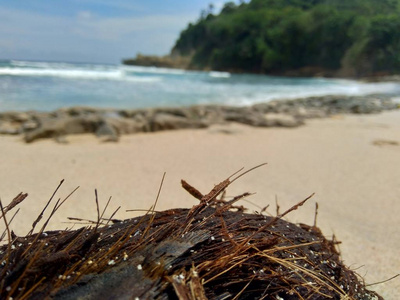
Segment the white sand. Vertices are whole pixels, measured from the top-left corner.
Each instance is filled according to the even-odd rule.
[[[30,194],[13,226],[17,235],[25,234],[61,179],[66,180],[58,195],[64,198],[75,186],[81,186],[52,221],[50,228],[62,228],[72,225],[62,223],[69,216],[95,219],[94,189],[98,188],[101,204],[105,204],[109,196],[114,196],[108,215],[121,204],[122,209],[115,217],[124,218],[138,215],[133,213],[125,213],[125,209],[147,209],[154,201],[163,172],[167,172],[158,208],[189,207],[197,202],[180,187],[180,179],[184,179],[204,193],[208,192],[212,187],[242,167],[249,168],[266,161],[268,165],[252,172],[234,183],[228,190],[228,195],[238,195],[246,191],[258,193],[248,199],[260,207],[269,205],[269,213],[275,213],[275,197],[283,211],[313,193],[317,193],[304,207],[288,216],[289,221],[313,224],[315,203],[319,203],[318,225],[328,237],[334,233],[343,243],[340,247],[345,263],[364,277],[368,284],[384,280],[400,272],[400,111],[368,116],[347,116],[321,120],[309,120],[306,126],[294,129],[277,128],[265,129],[237,125],[219,126],[203,130],[188,130],[124,136],[118,144],[100,144],[93,136],[85,135],[68,137],[70,144],[66,145],[57,144],[51,140],[44,140],[26,146],[18,137],[0,136],[0,197],[6,204],[21,190]],[[377,291],[386,299],[400,299],[400,277],[389,282],[371,287]],[[252,211],[260,209],[252,204],[242,202]],[[393,145],[385,141],[396,141],[399,145]],[[383,141],[380,145],[373,145],[376,140]]]

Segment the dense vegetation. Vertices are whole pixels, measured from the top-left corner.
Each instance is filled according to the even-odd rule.
[[[317,74],[337,76],[364,76],[392,74],[400,71],[400,0],[253,0],[248,3],[242,1],[239,5],[229,1],[218,15],[213,13],[212,4],[207,11],[203,11],[200,18],[195,24],[191,24],[182,32],[171,53],[191,57],[191,67],[246,72],[284,74],[313,75]]]

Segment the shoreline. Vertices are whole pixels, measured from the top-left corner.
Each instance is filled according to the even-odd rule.
[[[208,128],[213,125],[231,123],[236,123],[248,125],[255,127],[298,127],[304,125],[308,119],[325,118],[340,114],[371,114],[398,109],[399,105],[393,96],[385,95],[350,96],[336,95],[327,96],[277,100],[246,106],[208,105],[138,109],[106,109],[90,107],[68,107],[49,112],[32,111],[22,112],[0,112],[0,135],[21,135],[26,143],[31,143],[40,139],[52,138],[59,143],[68,143],[67,137],[71,135],[91,133],[98,137],[101,142],[116,142],[124,135],[170,130]]]
[[[374,74],[359,76],[348,74],[342,70],[338,69],[338,70],[325,69],[320,67],[306,66],[299,69],[288,70],[284,72],[277,72],[263,73],[257,72],[251,73],[249,70],[245,71],[239,69],[225,68],[214,70],[208,67],[201,68],[192,64],[191,63],[192,56],[169,55],[159,56],[138,54],[135,58],[127,58],[121,60],[121,65],[144,67],[153,67],[179,70],[194,71],[202,71],[206,72],[210,71],[227,72],[234,74],[252,74],[272,76],[282,77],[305,78],[317,78],[344,79],[355,80],[363,82],[400,82],[400,75],[392,72],[381,72],[378,74]]]

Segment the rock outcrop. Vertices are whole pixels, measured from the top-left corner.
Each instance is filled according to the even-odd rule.
[[[246,107],[211,105],[171,108],[154,108],[133,110],[107,109],[99,109],[87,107],[77,107],[65,108],[50,112],[8,112],[0,113],[0,134],[15,135],[21,134],[26,142],[30,143],[43,138],[53,138],[57,141],[66,142],[65,136],[73,134],[92,133],[99,137],[101,141],[118,141],[121,135],[155,131],[201,128],[206,128],[212,125],[233,122],[259,127],[296,127],[304,124],[307,119],[314,118],[323,118],[331,115],[348,113],[357,114],[370,114],[398,108],[397,104],[389,97],[380,95],[359,97],[339,96],[312,97],[308,98],[291,100],[278,100]]]

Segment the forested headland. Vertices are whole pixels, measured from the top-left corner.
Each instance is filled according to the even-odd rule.
[[[223,71],[298,76],[358,77],[380,76],[398,74],[400,70],[400,0],[252,0],[248,3],[242,2],[238,4],[231,2],[226,3],[220,13],[214,13],[212,5],[201,13],[200,17],[195,23],[191,23],[181,33],[169,55],[165,57],[171,67],[174,60],[178,60],[182,68],[182,57],[187,69],[210,69]],[[147,56],[139,56],[132,60],[123,60],[128,64],[141,64],[141,60],[151,64]]]

